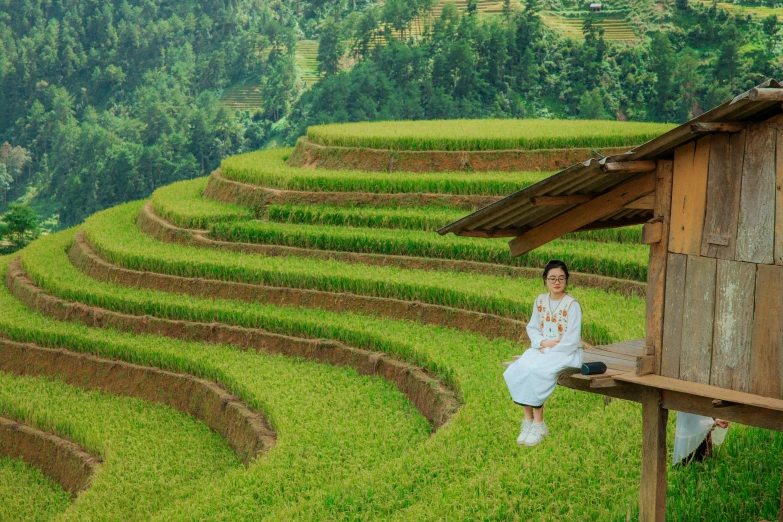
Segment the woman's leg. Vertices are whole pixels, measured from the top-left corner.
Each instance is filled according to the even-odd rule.
[[[542,423],[543,421],[543,405],[539,408],[532,408],[533,418],[534,423]]]
[[[534,420],[534,411],[532,407],[530,406],[523,406],[525,420],[529,420],[530,421]]]

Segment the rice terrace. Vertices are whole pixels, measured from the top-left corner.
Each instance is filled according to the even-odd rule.
[[[533,452],[513,444],[522,411],[507,398],[501,363],[524,350],[531,300],[541,291],[540,268],[554,257],[571,266],[573,291],[584,306],[583,338],[591,347],[644,337],[649,251],[641,224],[576,231],[523,255],[512,256],[504,238],[441,236],[435,231],[514,192],[531,187],[573,163],[627,151],[671,130],[673,125],[591,121],[462,121],[313,126],[293,149],[258,151],[227,158],[210,176],[161,187],[149,198],[99,212],[77,227],[42,237],[16,255],[0,258],[3,286],[0,290],[0,520],[575,520],[625,521],[638,519],[643,420],[639,404],[560,386],[546,408],[553,434]],[[718,458],[668,472],[667,517],[671,520],[757,520],[775,518],[779,505],[783,440],[775,431],[738,425]],[[673,415],[664,433],[672,442]]]

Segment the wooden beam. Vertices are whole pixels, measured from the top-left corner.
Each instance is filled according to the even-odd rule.
[[[486,231],[478,230],[465,230],[458,233],[456,235],[468,237],[487,238],[495,238],[516,237],[525,232],[528,229],[499,229],[495,230]]]
[[[566,212],[521,235],[509,243],[513,256],[519,256],[561,236],[591,223],[615,212],[626,204],[652,192],[655,188],[655,177],[653,173],[648,173],[627,181],[618,187],[581,205]]]
[[[585,376],[577,374],[568,378],[561,379],[557,384],[576,390],[637,402],[642,402],[641,396],[644,389],[653,389],[617,377],[625,377],[634,373],[623,372],[600,376],[600,378],[610,377],[616,381],[621,381],[623,385],[610,387],[591,387],[591,380],[596,376]],[[742,403],[735,404],[737,405],[719,409],[720,418],[746,425],[783,432],[783,416],[779,411],[759,406]],[[708,417],[714,417],[718,412],[713,404],[713,398],[697,395],[669,389],[661,389],[662,397],[661,406],[666,409],[685,412]],[[638,377],[643,380],[648,377]],[[719,399],[725,402],[727,399]]]
[[[592,230],[597,230],[637,225],[646,223],[648,219],[644,215],[626,219],[601,221],[594,221],[594,222],[579,228],[575,230],[575,232]]]
[[[656,373],[657,355],[645,355],[638,358],[636,362],[636,371],[637,375],[646,375]]]
[[[776,217],[775,228],[775,239],[774,256],[776,265],[783,265],[783,125],[778,125],[777,132],[776,161],[776,208],[775,213]]]
[[[572,194],[574,195],[550,196],[537,196],[530,199],[531,203],[534,207],[545,206],[555,206],[579,204],[586,203],[595,197],[587,194]]]
[[[716,399],[712,401],[712,404],[714,408],[724,408],[737,406],[737,403],[720,399]]]
[[[655,194],[653,193],[638,199],[624,206],[624,208],[629,209],[653,209],[655,202]]]
[[[646,388],[641,392],[642,412],[642,456],[640,502],[640,522],[665,522],[666,516],[666,427],[668,416],[668,410],[662,407],[662,394],[660,390],[652,388]]]
[[[637,372],[641,375],[648,373],[660,373],[663,338],[664,307],[668,252],[669,229],[671,209],[673,174],[673,162],[669,160],[659,160],[655,175],[656,190],[654,194],[655,198],[654,219],[660,219],[659,240],[651,244],[648,268],[646,303],[645,354],[654,356],[655,360],[650,371],[650,366],[637,367]],[[652,235],[652,230],[647,233]]]
[[[590,388],[608,388],[620,386],[623,384],[619,382],[610,377],[605,377],[603,378],[598,378],[590,380]]]
[[[663,231],[663,223],[659,221],[657,222],[649,222],[644,225],[642,231],[641,244],[653,244],[661,242]]]
[[[781,427],[783,424],[783,400],[749,393],[726,389],[715,386],[655,375],[638,376],[632,373],[624,373],[612,376],[616,379],[623,382],[672,391],[692,396],[705,398],[712,408],[711,401],[717,399],[733,402],[772,411],[780,418]]]
[[[783,415],[776,411],[749,405],[742,404],[717,410],[712,403],[712,399],[682,393],[670,390],[663,390],[663,406],[668,409],[709,417],[719,417],[726,420],[750,426],[783,432]]]
[[[604,173],[640,173],[651,172],[656,169],[657,162],[654,160],[641,160],[637,161],[615,162],[606,162],[601,168]]]
[[[698,134],[717,133],[721,132],[726,133],[737,133],[747,128],[747,123],[737,122],[739,123],[693,123],[690,128],[691,133]]]
[[[748,99],[752,101],[761,102],[783,102],[783,89],[777,88],[753,88],[748,93]]]

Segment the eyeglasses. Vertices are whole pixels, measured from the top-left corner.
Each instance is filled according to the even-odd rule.
[[[547,276],[546,281],[550,283],[561,283],[566,281],[566,279],[563,275],[559,277],[548,277]]]

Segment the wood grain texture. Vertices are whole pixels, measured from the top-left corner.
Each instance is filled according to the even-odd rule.
[[[709,385],[710,379],[715,301],[717,260],[695,256],[689,256],[687,261],[682,334],[682,344],[680,360],[680,379]]]
[[[742,177],[735,260],[741,261],[770,264],[774,262],[775,190],[775,170],[776,126],[768,124],[756,124],[748,127]]]
[[[679,378],[680,374],[680,359],[682,344],[684,299],[685,295],[686,270],[688,256],[681,254],[668,254],[665,290],[665,302],[660,370],[659,374],[666,377]],[[649,298],[650,292],[648,286],[648,321],[651,321]],[[647,341],[654,342],[654,338]]]
[[[777,131],[776,164],[776,211],[775,234],[775,263],[779,265],[783,265],[783,125],[777,125]]]
[[[512,255],[519,256],[561,236],[609,215],[624,207],[624,205],[654,191],[655,187],[655,177],[654,173],[640,175],[601,195],[588,202],[574,208],[538,226],[509,242]]]
[[[696,397],[707,398],[711,401],[718,399],[736,404],[742,404],[766,409],[777,412],[779,416],[783,417],[779,412],[783,412],[783,400],[760,396],[755,394],[730,390],[710,385],[696,383],[654,375],[639,376],[628,372],[612,375],[611,377],[621,382],[641,385],[667,391],[674,391]],[[714,408],[712,402],[710,407]]]
[[[707,197],[705,222],[702,236],[701,255],[733,260],[735,256],[737,228],[740,200],[740,194],[746,137],[746,131],[735,134],[717,134],[712,137],[707,188]],[[726,245],[721,245],[710,241],[711,236],[719,236],[726,239]]]
[[[706,136],[695,142],[690,142],[675,149],[674,164],[674,174],[672,194],[672,205],[669,252],[699,255],[701,250],[701,238],[705,216],[710,149],[712,136]]]
[[[671,210],[671,199],[673,175],[673,162],[669,160],[659,160],[656,170],[656,182],[655,199],[653,211],[655,219],[660,218],[660,240],[651,245],[648,267],[648,282],[646,300],[646,312],[645,355],[652,355],[656,359],[651,372],[658,373],[662,351],[665,296],[669,230]],[[649,366],[640,366],[637,370],[647,372]]]
[[[774,398],[783,398],[783,387],[781,382],[783,378],[783,300],[780,295],[783,290],[783,267],[776,265],[758,265],[756,276],[755,303],[750,363],[750,389],[751,393]]]
[[[644,388],[641,394],[642,412],[642,455],[639,522],[665,522],[666,516],[666,488],[667,484],[666,469],[666,427],[668,416],[668,411],[662,407],[662,395],[660,390],[653,388]]]
[[[717,267],[716,300],[712,363],[710,375],[710,384],[721,387],[745,392],[749,390],[750,349],[752,334],[756,265],[726,260],[718,260]]]

